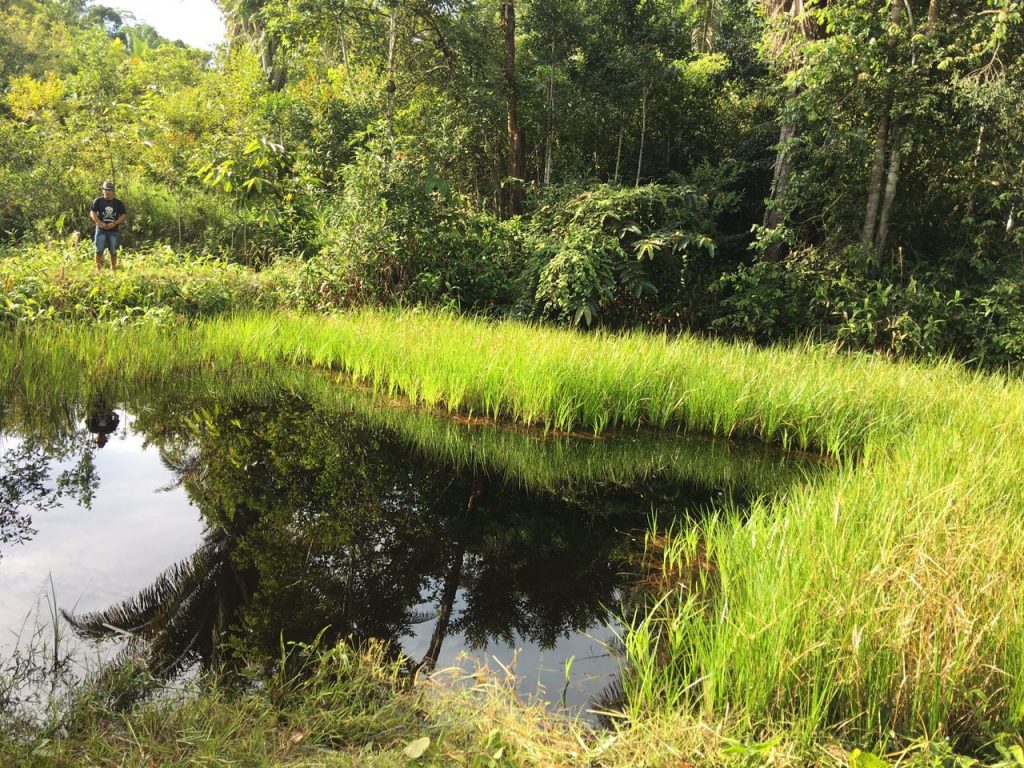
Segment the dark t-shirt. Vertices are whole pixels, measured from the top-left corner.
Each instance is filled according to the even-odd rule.
[[[96,410],[88,415],[86,422],[87,429],[90,433],[108,435],[113,433],[117,428],[119,424],[119,416],[115,411],[101,410]]]
[[[110,223],[116,220],[122,215],[126,214],[126,208],[123,202],[115,197],[108,201],[102,196],[95,199],[90,210],[95,212],[100,220],[105,223]],[[115,229],[109,231],[117,231],[117,227]]]

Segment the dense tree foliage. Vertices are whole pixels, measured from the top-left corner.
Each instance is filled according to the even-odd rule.
[[[132,211],[129,246],[158,241],[195,253],[212,251],[252,265],[301,255],[309,305],[330,307],[362,301],[451,303],[468,310],[542,317],[577,325],[646,325],[774,340],[811,333],[846,345],[913,354],[952,353],[995,366],[1024,360],[1024,237],[1016,224],[1024,201],[1024,38],[1018,0],[278,0],[219,0],[228,21],[229,42],[213,56],[170,41],[110,9],[73,0],[12,0],[0,12],[0,235],[7,244],[87,233],[85,208],[99,180],[113,178]]]

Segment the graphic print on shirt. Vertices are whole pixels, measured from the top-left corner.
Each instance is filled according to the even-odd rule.
[[[93,203],[91,210],[93,211],[98,221],[107,224],[112,224],[118,220],[121,216],[125,215],[126,211],[124,204],[116,198],[108,200],[101,198],[97,198]]]

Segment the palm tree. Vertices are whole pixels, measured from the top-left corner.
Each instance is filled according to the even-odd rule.
[[[265,77],[270,88],[275,92],[283,89],[286,81],[286,71],[280,55],[281,41],[279,35],[267,30],[262,13],[266,0],[216,0],[227,21],[228,37],[231,44],[235,45],[243,41],[248,41],[257,47]]]

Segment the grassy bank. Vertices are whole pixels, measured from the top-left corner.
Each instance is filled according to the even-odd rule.
[[[957,749],[989,754],[1000,734],[1018,734],[1024,724],[1024,568],[1017,539],[1024,520],[1024,454],[1024,385],[966,373],[956,366],[900,366],[869,358],[837,357],[815,349],[768,350],[639,335],[583,336],[512,324],[488,324],[443,315],[363,312],[329,318],[255,316],[217,320],[173,332],[151,327],[50,329],[10,336],[0,348],[0,363],[30,401],[40,397],[41,381],[54,376],[70,387],[98,381],[156,381],[179,374],[181,365],[229,372],[235,366],[309,365],[343,373],[383,393],[454,412],[591,432],[641,425],[755,439],[782,446],[824,450],[840,460],[831,475],[755,507],[745,522],[724,516],[672,534],[664,544],[665,567],[678,583],[655,614],[635,627],[627,641],[631,671],[625,680],[632,722],[689,722],[696,729],[741,741],[741,746],[711,758],[676,732],[686,760],[703,762],[820,760],[823,749],[835,742],[882,751],[949,738]]]
[[[434,683],[409,688],[398,665],[387,661],[379,648],[356,653],[342,646],[330,649],[291,647],[285,664],[270,674],[253,670],[263,684],[241,694],[235,686],[213,679],[190,683],[183,689],[124,713],[112,712],[102,689],[94,687],[81,695],[62,721],[59,732],[20,740],[17,733],[0,733],[0,755],[6,764],[26,768],[66,765],[187,767],[201,765],[320,766],[391,766],[411,764],[509,766],[524,758],[536,764],[558,764],[577,758],[596,747],[581,740],[583,731],[565,722],[542,741],[535,738],[545,720],[541,710],[516,705],[513,691],[498,677],[481,676],[472,692]],[[421,753],[420,759],[412,761],[405,751]],[[285,668],[301,668],[301,674],[285,673]]]
[[[330,649],[289,648],[289,662],[304,656],[304,669],[298,676],[258,672],[262,684],[244,691],[208,678],[126,712],[113,712],[100,689],[85,690],[58,726],[48,730],[0,731],[0,760],[19,768],[47,768],[82,765],[133,768],[193,768],[197,766],[273,766],[277,768],[380,768],[402,766],[513,768],[520,766],[600,766],[607,768],[675,768],[680,765],[727,766],[754,764],[735,757],[743,751],[779,766],[803,765],[809,754],[790,742],[745,745],[726,736],[726,724],[707,724],[684,713],[650,718],[626,728],[601,733],[579,723],[551,716],[542,706],[525,704],[516,698],[513,681],[500,669],[481,669],[471,676],[458,669],[443,670],[411,687],[397,665],[387,662],[375,648],[358,653],[342,646]],[[835,747],[813,752],[815,762],[826,767],[846,765],[845,753]],[[929,745],[920,743],[908,751],[907,765],[928,766]]]
[[[158,327],[135,327],[120,335],[103,328],[56,329],[59,341],[77,353],[78,361],[61,375],[83,382],[94,376],[161,379],[181,364],[225,366],[240,361],[255,364],[289,363],[340,372],[381,394],[404,397],[417,405],[564,431],[583,430],[597,434],[611,428],[645,426],[718,436],[751,438],[788,449],[815,450],[849,460],[875,445],[886,444],[943,408],[944,397],[981,379],[952,368],[893,367],[875,357],[837,357],[821,349],[767,350],[682,337],[650,336],[642,333],[585,335],[518,323],[492,323],[436,313],[363,310],[331,316],[261,315],[215,319],[171,333]]]
[[[271,402],[283,392],[293,393],[327,413],[354,412],[371,425],[390,430],[422,454],[458,468],[477,467],[537,490],[591,486],[600,481],[630,486],[656,474],[677,484],[692,484],[755,495],[771,493],[827,471],[831,465],[811,455],[768,449],[753,441],[740,442],[694,434],[683,440],[668,431],[630,429],[594,440],[589,433],[557,433],[484,418],[449,418],[435,410],[414,407],[407,399],[382,397],[369,388],[352,387],[343,375],[301,365],[272,365],[223,359],[211,364],[187,338],[189,331],[156,331],[139,327],[119,330],[113,337],[105,330],[52,326],[16,336],[0,337],[0,361],[9,376],[0,380],[0,429],[43,437],[62,426],[72,433],[86,414],[69,412],[77,403],[82,409],[93,396],[102,394],[107,401],[131,403],[132,408],[187,415],[236,397],[252,403]],[[96,353],[103,344],[137,352],[149,359],[164,361],[159,377],[147,362],[133,367],[127,356],[115,376],[108,366],[110,352]],[[51,435],[50,440],[57,443],[64,435]]]

